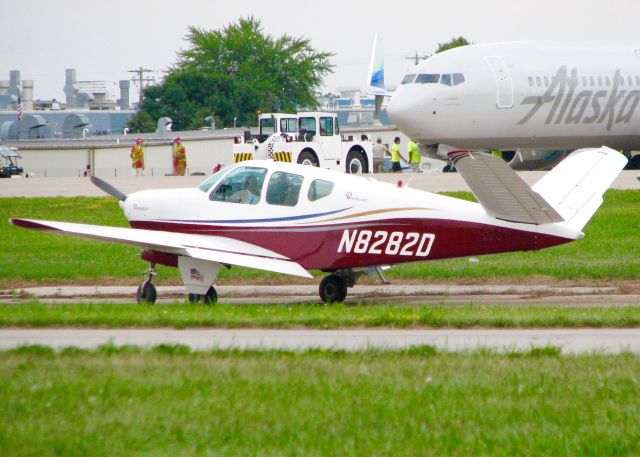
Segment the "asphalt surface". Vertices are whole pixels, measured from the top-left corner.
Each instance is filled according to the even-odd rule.
[[[8,197],[105,196],[103,192],[92,184],[88,178],[77,177],[58,178],[54,177],[46,178],[34,178],[10,179],[0,179],[0,197]],[[469,187],[458,173],[449,173],[434,172],[411,175],[407,174],[376,174],[370,176],[385,182],[396,183],[401,180],[413,188],[433,192],[456,191],[469,191]],[[182,177],[168,176],[148,177],[122,177],[106,179],[110,184],[126,194],[145,189],[194,187],[204,180],[205,176],[190,176]],[[640,189],[640,182],[637,178],[638,170],[626,170],[620,174],[611,187],[615,189]],[[531,185],[538,181],[546,172],[536,171],[518,173],[527,183]]]
[[[422,345],[430,345],[442,350],[454,351],[477,350],[483,348],[499,351],[526,350],[536,347],[554,346],[560,348],[564,354],[591,352],[617,353],[625,351],[640,353],[640,329],[538,329],[400,330],[378,329],[318,330],[246,329],[190,329],[184,330],[159,329],[0,329],[0,351],[32,343],[56,348],[73,347],[92,349],[104,344],[150,346],[162,344],[177,344],[187,346],[195,350],[220,349],[308,350],[317,348],[353,351],[372,349],[399,349]]]
[[[387,304],[425,306],[483,304],[487,305],[558,306],[640,306],[640,286],[634,285],[597,287],[511,284],[499,285],[446,285],[377,284],[373,285],[358,285],[350,289],[346,304]],[[99,286],[56,286],[21,288],[0,291],[0,303],[9,304],[25,303],[33,299],[45,304],[72,303],[135,303],[136,286]],[[216,287],[220,302],[231,304],[270,304],[321,303],[318,293],[318,285],[277,286],[261,285],[224,285]],[[185,301],[186,295],[183,286],[157,286],[158,305]]]

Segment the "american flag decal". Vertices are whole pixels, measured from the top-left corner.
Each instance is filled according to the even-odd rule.
[[[194,280],[202,282],[203,280],[203,276],[201,272],[195,268],[191,268],[190,271],[190,278]]]

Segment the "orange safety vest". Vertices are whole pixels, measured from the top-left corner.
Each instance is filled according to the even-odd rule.
[[[185,145],[181,144],[175,149],[174,156],[174,167],[179,168],[186,168],[186,150]]]
[[[130,157],[132,161],[132,168],[136,169],[140,169],[144,168],[144,147],[140,145],[134,145],[131,150]]]

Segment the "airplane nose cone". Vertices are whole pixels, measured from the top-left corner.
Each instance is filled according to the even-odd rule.
[[[387,106],[387,113],[390,119],[396,127],[411,138],[418,139],[420,136],[421,124],[425,122],[424,115],[425,103],[413,94],[409,93],[401,88],[396,92],[392,97]]]

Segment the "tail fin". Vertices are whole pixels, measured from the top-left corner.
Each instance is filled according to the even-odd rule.
[[[532,187],[542,197],[560,214],[565,221],[560,224],[580,232],[603,202],[602,196],[627,163],[627,159],[620,153],[603,145],[601,148],[583,149],[573,152]]]
[[[380,112],[381,107],[384,97],[392,95],[391,92],[386,91],[384,83],[384,66],[382,40],[382,33],[378,32],[375,36],[368,77],[367,82],[367,92],[374,95],[376,100],[376,113]]]

